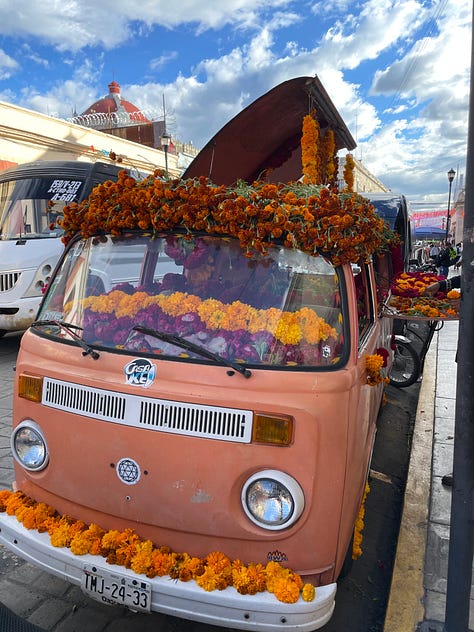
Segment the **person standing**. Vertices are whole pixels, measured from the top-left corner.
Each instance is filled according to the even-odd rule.
[[[449,267],[455,263],[452,257],[451,248],[450,242],[446,242],[444,246],[440,251],[435,260],[435,263],[439,271],[439,275],[447,277],[449,272]]]
[[[434,243],[431,243],[430,246],[429,253],[429,257],[435,261],[440,251],[440,249],[438,245]]]

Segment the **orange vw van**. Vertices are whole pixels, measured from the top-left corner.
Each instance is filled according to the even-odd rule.
[[[338,578],[358,543],[357,521],[364,495],[384,382],[391,362],[391,319],[380,318],[380,280],[374,274],[373,260],[379,269],[392,235],[365,198],[327,185],[253,183],[219,187],[203,177],[171,181],[162,173],[138,183],[123,172],[116,183],[100,184],[86,202],[66,208],[62,225],[68,244],[44,298],[37,319],[23,337],[16,367],[11,447],[15,461],[15,492],[0,492],[0,542],[25,559],[80,586],[92,598],[143,612],[160,612],[214,625],[251,630],[315,630],[325,625],[333,612]]]

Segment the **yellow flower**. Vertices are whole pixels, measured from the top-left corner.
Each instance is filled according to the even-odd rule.
[[[196,577],[196,583],[202,588],[206,591],[209,592],[216,590],[220,582],[220,575],[215,569],[210,566],[208,566],[200,576]]]
[[[241,563],[239,564],[233,564],[232,573],[232,582],[235,589],[242,594],[255,594],[266,590],[266,582],[265,567],[260,564],[249,564],[247,567]]]
[[[312,584],[308,583],[305,583],[303,587],[302,592],[302,596],[303,600],[309,602],[314,600],[315,594],[315,588]]]
[[[152,553],[154,547],[152,541],[146,540],[147,541],[138,543],[136,548],[136,552],[131,561],[130,567],[135,573],[140,574],[147,574],[148,571],[152,563]]]
[[[384,358],[379,354],[374,354],[366,356],[367,383],[372,386],[382,382],[389,383],[389,378],[385,376],[382,370],[384,363]]]
[[[279,601],[286,603],[295,603],[299,598],[300,590],[296,582],[290,577],[278,576],[275,581],[273,588],[273,592]]]

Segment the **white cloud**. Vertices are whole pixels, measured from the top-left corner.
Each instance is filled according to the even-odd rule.
[[[19,64],[11,57],[2,50],[0,48],[0,80],[8,79],[9,77],[19,69]]]
[[[210,29],[218,29],[230,23],[237,27],[254,29],[260,23],[259,16],[267,10],[284,9],[292,0],[260,0],[258,4],[251,0],[223,0],[213,3],[182,0],[178,3],[171,3],[166,0],[76,0],[68,0],[60,3],[56,0],[15,0],[15,10],[11,10],[11,0],[0,0],[0,13],[2,17],[0,24],[0,34],[19,36],[34,36],[54,46],[61,51],[77,51],[85,47],[101,46],[106,49],[111,49],[158,24],[171,29],[183,24],[192,25],[197,33]]]
[[[149,61],[149,66],[151,70],[156,71],[161,69],[167,65],[171,61],[177,59],[178,55],[178,51],[172,51],[170,52],[166,52],[159,57],[153,59]]]
[[[363,60],[374,59],[382,52],[393,46],[401,40],[405,40],[410,34],[418,28],[423,16],[423,9],[421,4],[415,0],[399,0],[392,2],[385,0],[370,0],[363,5],[361,12],[357,15],[349,14],[342,20],[338,20],[334,26],[328,30],[324,38],[324,45],[325,53],[332,58],[339,68],[356,68]]]

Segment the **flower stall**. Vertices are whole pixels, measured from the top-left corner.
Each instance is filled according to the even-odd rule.
[[[427,289],[434,284],[445,279],[445,277],[425,272],[403,272],[394,279],[391,290],[391,295],[384,312],[386,316],[399,319],[439,321],[448,320],[457,320],[459,316],[460,290],[454,289],[443,292],[439,291],[433,294],[427,293]]]

